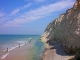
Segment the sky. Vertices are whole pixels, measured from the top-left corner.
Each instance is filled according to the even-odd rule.
[[[75,0],[0,0],[0,34],[43,34],[45,29],[50,22],[59,17],[59,15],[66,12],[66,10],[72,8],[74,4]]]

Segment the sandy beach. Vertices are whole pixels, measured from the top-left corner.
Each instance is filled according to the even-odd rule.
[[[63,47],[62,47],[56,43],[53,43],[53,46],[49,46],[48,50],[47,48],[43,56],[43,59],[41,60],[68,60],[74,57],[73,55],[70,55],[65,52],[64,53]]]
[[[7,53],[10,55],[8,55],[3,59],[0,60],[29,60],[30,56],[30,48],[33,47],[33,42],[28,43],[30,42],[27,43],[27,44],[16,48],[9,52]]]
[[[29,43],[29,41],[25,46],[25,44],[22,46],[16,48],[8,52],[8,54],[4,59],[0,59],[1,60],[31,60],[33,58],[30,57],[32,53],[31,50],[31,49],[34,45],[35,42],[32,41],[32,42]],[[70,55],[65,52],[64,53],[63,47],[62,47],[55,42],[53,42],[53,45],[49,45],[49,48],[47,48],[43,55],[43,58],[40,60],[70,60],[68,59],[75,57],[72,55]]]

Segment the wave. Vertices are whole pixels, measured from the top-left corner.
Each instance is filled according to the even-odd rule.
[[[29,41],[17,41],[16,45],[18,46],[13,45],[15,46],[11,46],[7,48],[9,48],[8,51],[10,51],[18,47],[19,47],[19,43],[21,47],[22,46],[24,45]],[[4,51],[8,50],[6,49],[2,50]]]
[[[16,49],[14,48],[18,48],[19,46],[19,45],[17,45],[17,46],[9,48],[8,51],[9,52],[5,54],[0,58],[2,59],[6,58],[9,54],[10,51]],[[24,46],[26,42],[27,43],[29,41],[24,42],[26,41],[18,41],[18,44],[20,43],[20,45],[21,46]],[[6,49],[2,51],[6,52],[8,50]]]
[[[9,55],[9,53],[7,53],[0,58],[3,59]]]
[[[16,47],[12,47],[10,50],[9,48],[8,53],[4,54],[1,58],[2,59],[6,58],[9,54],[10,51],[20,46],[14,46]],[[19,45],[21,46],[25,45],[23,44]],[[6,48],[5,50],[2,51],[7,51],[7,50]]]

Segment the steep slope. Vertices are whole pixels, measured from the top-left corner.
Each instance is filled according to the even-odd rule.
[[[67,10],[66,13],[60,15],[59,18],[57,18],[50,23],[47,27],[43,35],[42,36],[42,41],[46,43],[49,41],[55,41],[59,44],[64,47],[64,50],[68,53],[72,53],[70,54],[74,53],[74,55],[77,51],[79,54],[80,46],[80,0],[76,0],[76,2],[75,2],[73,7],[72,8]]]

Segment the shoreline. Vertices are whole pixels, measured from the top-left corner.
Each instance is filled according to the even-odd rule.
[[[16,48],[6,53],[5,52],[5,56],[4,54],[0,59],[1,60],[24,60],[29,59],[30,49],[31,48],[35,45],[32,44],[34,44],[33,40],[32,42],[25,44],[27,45],[23,44],[25,45],[19,47],[19,46]]]
[[[33,40],[33,41],[31,41],[30,43],[29,42],[27,44],[22,45],[22,46],[20,45],[20,47],[19,47],[19,44],[18,47],[15,48],[16,48],[9,51],[7,53],[5,53],[5,55],[3,55],[3,57],[1,57],[2,59],[0,59],[0,60],[33,60],[33,59],[37,59],[37,56],[39,60],[41,60],[43,55],[43,54],[46,50],[43,49],[43,51],[42,52],[40,52],[40,54],[38,54],[38,56],[34,54],[37,54],[38,52],[37,50],[35,50],[35,48],[36,46],[35,46],[36,41]],[[7,51],[6,49],[5,51]],[[35,47],[34,46],[35,46]],[[34,48],[34,49],[33,48]],[[36,51],[37,51],[37,52]]]
[[[43,59],[45,56],[45,52],[47,51],[45,47],[44,53],[43,51],[42,56],[40,60],[44,60]]]
[[[70,55],[70,54],[68,54],[65,52],[64,51],[60,45],[58,45],[57,43],[53,43],[53,47],[49,45],[49,48],[45,48],[45,52],[44,52],[41,60],[69,60],[71,59],[74,58],[74,55]],[[58,49],[59,49],[59,50]],[[58,51],[57,50],[58,50]]]

